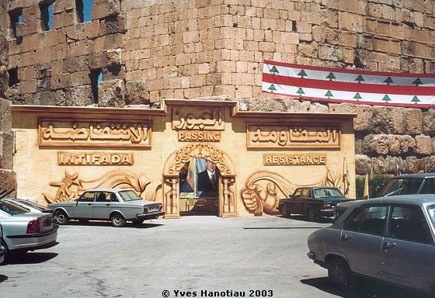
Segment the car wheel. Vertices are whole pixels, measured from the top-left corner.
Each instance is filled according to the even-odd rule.
[[[282,205],[281,208],[281,213],[282,217],[289,217],[290,215],[289,211],[288,210],[286,205]]]
[[[343,286],[348,284],[350,277],[350,271],[349,267],[345,261],[341,259],[334,259],[329,263],[328,268],[328,277],[330,281],[338,285]]]
[[[1,240],[1,246],[3,246],[5,250],[4,260],[6,261],[9,257],[10,256],[9,251],[7,246],[3,240]]]
[[[309,221],[314,221],[316,220],[316,216],[314,210],[310,208],[310,209],[307,210],[308,216]]]
[[[111,221],[113,226],[116,227],[123,227],[125,225],[126,221],[122,215],[118,213],[114,213],[111,217]]]
[[[61,225],[68,224],[69,220],[69,218],[64,211],[60,210],[57,210],[54,215],[56,222]]]

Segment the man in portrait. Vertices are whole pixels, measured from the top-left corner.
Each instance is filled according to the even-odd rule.
[[[218,193],[219,173],[219,172],[216,166],[213,162],[207,160],[205,161],[206,165],[206,169],[203,171],[198,173],[197,178],[197,189],[198,191],[202,191],[202,196],[212,196],[216,197]]]

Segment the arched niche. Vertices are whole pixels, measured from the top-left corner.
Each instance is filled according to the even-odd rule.
[[[235,172],[232,161],[227,154],[214,146],[209,144],[197,143],[192,143],[181,148],[171,154],[166,161],[163,175],[164,185],[163,192],[164,196],[163,203],[167,218],[178,218],[180,213],[179,206],[179,173],[181,168],[193,157],[206,159],[216,164],[220,171],[219,188],[219,216],[224,217],[229,217],[236,216],[235,177]]]

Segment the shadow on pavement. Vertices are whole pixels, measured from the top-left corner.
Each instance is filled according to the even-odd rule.
[[[0,274],[0,283],[5,281],[9,278],[7,276],[3,275]]]
[[[8,257],[3,264],[11,265],[24,264],[37,264],[45,262],[57,256],[59,254],[55,253],[44,253],[38,252],[36,253],[28,253],[16,255],[12,255],[8,256]]]
[[[339,297],[348,298],[420,298],[429,297],[421,293],[412,291],[393,286],[393,285],[384,283],[379,281],[375,281],[358,277],[355,277],[351,284],[345,287],[340,287],[333,284],[329,281],[327,277],[321,278],[314,278],[301,280],[302,283],[316,288],[320,290]]]
[[[310,222],[323,223],[328,223],[332,224],[334,222],[333,219],[334,218],[323,217],[319,218],[314,221],[310,221],[306,216],[298,215],[293,215],[290,217],[285,217],[281,215],[282,218],[295,220],[300,221]]]
[[[113,227],[111,223],[112,222],[104,221],[71,221],[66,225],[77,226],[85,226],[104,227]],[[140,225],[136,225],[132,223],[128,222],[127,222],[125,226],[121,228],[137,228],[141,229],[146,228],[151,228],[156,227],[164,225],[150,222],[149,223],[145,222],[144,223]]]

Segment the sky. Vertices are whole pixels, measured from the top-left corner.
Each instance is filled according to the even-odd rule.
[[[84,6],[84,22],[86,22],[91,21],[92,7],[92,3],[93,5],[94,0],[83,0]]]

